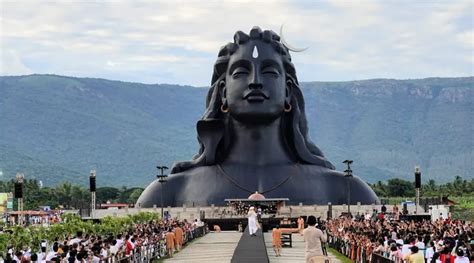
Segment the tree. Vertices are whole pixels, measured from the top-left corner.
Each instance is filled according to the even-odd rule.
[[[98,204],[105,203],[108,201],[115,202],[118,197],[119,197],[120,191],[119,189],[112,187],[101,187],[96,189],[96,193],[97,201]]]
[[[370,185],[372,189],[373,189],[377,196],[381,197],[385,197],[388,196],[387,193],[386,185],[381,181],[378,181],[377,183]]]
[[[467,181],[463,180],[461,176],[455,176],[454,180],[453,181],[453,189],[455,192],[456,193],[460,193],[461,195],[466,192],[464,191],[467,190]]]
[[[136,188],[130,195],[128,199],[128,203],[131,204],[137,203],[136,202],[142,193],[144,189],[140,188]]]
[[[40,188],[38,183],[36,179],[32,179],[30,180],[24,180],[23,188],[24,200],[25,209],[28,210],[34,210],[38,208],[40,204],[39,193]]]
[[[71,205],[75,208],[82,208],[87,207],[89,206],[90,194],[88,190],[81,186],[75,185],[74,185],[71,190],[72,200]]]
[[[427,184],[426,184],[422,186],[423,194],[426,196],[430,195],[428,196],[436,195],[438,191],[437,192],[437,188],[435,180],[431,179],[429,180],[428,180]]]
[[[72,199],[72,187],[71,183],[67,182],[64,182],[56,187],[55,190],[56,195],[58,200],[58,203],[62,205],[67,209],[69,209],[71,205]]]
[[[143,192],[143,188],[133,187],[135,188],[128,188],[128,189],[124,187],[121,192],[119,196],[119,200],[118,201],[122,203],[128,203],[129,201],[130,195],[137,189],[141,189]]]
[[[411,197],[415,195],[415,188],[412,182],[406,181],[401,179],[395,178],[396,179],[392,179],[388,180],[387,187],[387,192],[388,196],[392,196],[393,197],[397,196],[404,197]]]

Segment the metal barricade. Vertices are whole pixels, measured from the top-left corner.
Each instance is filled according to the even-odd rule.
[[[373,253],[371,251],[367,251],[364,246],[355,245],[347,241],[334,236],[328,234],[328,243],[330,247],[336,250],[345,256],[349,258],[352,262],[361,263],[393,263],[396,262],[392,260],[379,254]]]
[[[163,258],[168,256],[168,251],[166,248],[166,243],[164,239],[158,240],[158,242],[135,248],[130,255],[126,255],[123,251],[118,255],[107,258],[106,263],[115,263],[138,262],[151,262],[156,259]],[[192,230],[184,231],[184,245],[199,237],[201,237],[208,233],[207,226],[198,227]]]

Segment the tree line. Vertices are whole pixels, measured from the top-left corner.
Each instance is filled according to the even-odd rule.
[[[115,236],[120,233],[128,232],[134,230],[136,224],[143,224],[160,219],[159,214],[147,212],[142,212],[137,214],[120,217],[111,217],[109,216],[102,218],[100,224],[97,224],[92,221],[84,221],[78,216],[74,214],[68,213],[62,215],[62,223],[58,224],[53,224],[49,226],[37,226],[31,225],[26,227],[18,225],[7,227],[0,234],[0,256],[3,256],[6,251],[8,246],[12,246],[17,251],[29,246],[32,253],[37,253],[41,250],[39,244],[44,240],[48,240],[50,244],[54,241],[67,239],[67,237],[75,235],[79,230],[85,234],[102,236],[111,235]]]
[[[453,181],[442,184],[437,184],[435,180],[431,179],[421,186],[421,195],[426,197],[451,196],[474,196],[474,177],[469,181],[459,176],[455,176]],[[369,184],[371,187],[379,197],[415,197],[415,186],[413,182],[397,178],[393,178],[385,182],[379,181],[373,184]]]
[[[25,179],[23,185],[23,190],[24,210],[36,210],[41,206],[48,206],[52,209],[58,208],[71,209],[87,208],[90,207],[91,199],[91,195],[90,190],[80,185],[74,185],[68,182],[64,182],[52,187],[41,187],[41,186],[36,179]],[[98,187],[96,190],[96,203],[99,205],[109,201],[113,203],[119,203],[134,204],[142,192],[144,188],[134,187],[130,188],[124,187],[119,188],[111,187]],[[14,179],[7,181],[0,181],[0,192],[7,193],[14,192]],[[17,209],[16,200],[14,198],[14,209]]]
[[[89,190],[83,186],[79,185],[74,185],[68,182],[64,182],[52,187],[41,187],[36,179],[25,179],[23,189],[24,209],[29,210],[35,210],[42,206],[48,206],[53,209],[58,208],[71,209],[88,208],[90,205],[91,195]],[[432,178],[422,185],[421,192],[422,196],[426,197],[451,196],[474,196],[474,178],[468,181],[457,175],[452,181],[444,184],[437,184]],[[96,203],[99,205],[107,202],[118,203],[134,204],[144,189],[139,187],[126,188],[125,186],[120,188],[110,187],[100,187],[96,189]],[[380,181],[369,185],[379,197],[415,197],[415,184],[412,182],[397,178],[393,178],[385,182]],[[14,192],[14,179],[7,181],[0,181],[0,192]],[[14,209],[18,208],[14,199]]]

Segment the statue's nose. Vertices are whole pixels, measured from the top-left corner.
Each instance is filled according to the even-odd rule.
[[[249,84],[249,89],[262,89],[263,87],[262,82],[261,84],[259,74],[258,72],[254,72],[253,77],[252,75],[252,80]]]

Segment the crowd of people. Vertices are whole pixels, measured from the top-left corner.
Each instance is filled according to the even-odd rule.
[[[463,222],[459,220],[441,219],[434,221],[423,220],[418,222],[410,221],[387,220],[382,217],[360,217],[355,219],[346,217],[328,220],[325,224],[329,233],[329,241],[331,245],[355,262],[371,262],[371,258],[376,254],[389,259],[397,263],[403,262],[428,263],[466,263],[473,259],[474,233],[474,224],[470,222]]]
[[[48,210],[46,211],[24,211],[21,214],[18,212],[12,214],[8,217],[6,216],[2,217],[3,225],[9,225],[7,226],[17,225],[21,223],[23,225],[46,226],[62,222],[61,215],[65,212],[61,210]],[[21,216],[21,221],[20,219]]]
[[[201,221],[188,222],[187,220],[168,219],[144,224],[137,224],[132,231],[115,235],[102,236],[85,234],[81,232],[77,232],[76,236],[72,236],[68,237],[64,240],[55,240],[51,242],[42,241],[38,246],[41,251],[35,253],[28,247],[18,251],[9,246],[4,262],[70,262],[74,263],[83,262],[91,263],[106,262],[145,262],[153,258],[159,258],[160,256],[172,256],[174,252],[179,251],[185,242],[205,234],[205,228]]]

